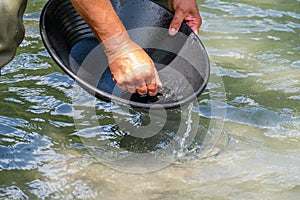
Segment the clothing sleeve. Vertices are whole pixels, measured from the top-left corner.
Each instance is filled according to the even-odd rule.
[[[27,0],[0,0],[0,68],[7,64],[8,62],[12,60],[16,52],[17,48],[22,41],[24,37],[25,32],[23,22],[23,15],[27,4]]]

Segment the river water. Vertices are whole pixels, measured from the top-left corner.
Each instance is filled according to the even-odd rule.
[[[208,86],[198,100],[180,111],[175,109],[164,113],[168,121],[162,121],[157,118],[162,113],[145,113],[139,110],[125,108],[97,100],[82,91],[54,62],[46,51],[39,34],[39,14],[46,0],[31,0],[28,4],[24,21],[26,28],[26,36],[14,60],[2,69],[0,83],[0,199],[181,199],[299,199],[300,193],[300,0],[268,0],[257,2],[247,0],[233,1],[206,0],[198,2],[203,21],[199,36],[206,48],[211,62],[211,76]],[[137,127],[143,135],[157,133],[154,137],[135,139],[125,127]],[[172,148],[165,148],[167,143],[173,143]]]

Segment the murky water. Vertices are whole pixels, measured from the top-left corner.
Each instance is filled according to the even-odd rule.
[[[66,74],[62,72],[49,56],[41,41],[38,27],[39,13],[46,0],[30,0],[25,18],[26,36],[15,58],[10,64],[3,68],[0,83],[0,199],[298,199],[300,193],[300,2],[296,0],[267,0],[260,3],[246,0],[238,1],[226,1],[210,0],[198,2],[204,22],[199,35],[210,56],[212,74],[207,88],[196,104],[187,106],[181,112],[177,109],[162,113],[146,113],[140,110],[128,109],[96,100],[83,92]],[[145,137],[137,138],[129,134],[139,128]],[[166,121],[161,121],[160,115],[165,116]],[[154,137],[146,137],[156,131]]]

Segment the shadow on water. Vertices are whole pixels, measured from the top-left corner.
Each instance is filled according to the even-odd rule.
[[[71,135],[80,143],[79,148],[87,149],[101,162],[113,168],[123,171],[138,173],[148,171],[154,171],[167,166],[175,161],[186,161],[190,159],[201,159],[207,156],[212,156],[218,154],[226,145],[226,144],[218,150],[209,153],[215,146],[219,137],[212,134],[209,130],[203,126],[208,124],[201,124],[199,114],[193,110],[193,104],[176,109],[146,110],[148,109],[131,108],[105,103],[98,103],[93,99],[87,99],[85,93],[82,89],[78,88],[73,98],[74,112],[78,113],[74,118],[77,131]]]

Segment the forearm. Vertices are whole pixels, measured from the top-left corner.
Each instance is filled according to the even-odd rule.
[[[123,24],[116,13],[110,1],[111,0],[71,0],[74,7],[90,27],[97,38],[101,41],[109,63],[109,67],[117,86],[123,90],[127,90],[132,93],[137,92],[142,95],[147,94],[153,96],[157,94],[157,89],[163,87],[159,79],[157,71],[152,60],[143,49],[130,39]]]
[[[70,0],[77,11],[91,28],[94,33],[99,40],[104,41],[112,37],[122,33],[127,32],[124,26],[114,10],[113,6],[111,4],[110,0]]]

